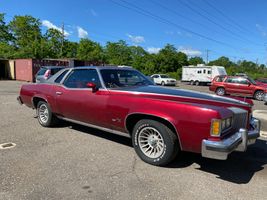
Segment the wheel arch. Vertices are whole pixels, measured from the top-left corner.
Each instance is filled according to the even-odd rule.
[[[142,113],[132,113],[127,116],[125,120],[125,127],[131,137],[132,135],[132,131],[134,127],[137,122],[143,119],[149,119],[157,121],[165,125],[176,134],[180,147],[181,151],[182,149],[182,147],[178,131],[177,130],[173,123],[169,120],[163,117],[160,117],[152,114]]]
[[[34,109],[36,109],[39,101],[43,101],[47,103],[48,103],[47,99],[43,97],[38,96],[34,96],[32,99],[32,104]]]

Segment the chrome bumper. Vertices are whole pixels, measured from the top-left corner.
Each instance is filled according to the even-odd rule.
[[[235,134],[228,138],[220,141],[202,140],[202,148],[201,153],[203,157],[222,160],[226,160],[229,154],[233,151],[239,151],[243,152],[246,151],[248,145],[254,144],[256,140],[260,135],[260,120],[256,119],[257,118],[252,118],[250,123],[253,128],[253,130],[248,131],[248,130],[241,128]]]

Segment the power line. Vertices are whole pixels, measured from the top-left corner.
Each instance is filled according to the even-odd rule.
[[[125,3],[126,5],[119,3],[113,0],[110,1],[120,6],[126,8],[130,10],[138,13],[144,16],[149,17],[153,19],[158,22],[164,23],[165,24],[170,25],[183,30],[187,32],[198,36],[204,39],[220,44],[234,49],[237,50],[237,48],[230,44],[217,40],[201,34],[193,31],[189,29],[182,26],[178,25],[175,23],[158,16],[152,13],[147,10],[141,8],[131,3],[121,0],[120,1]]]
[[[254,42],[244,38],[243,37],[242,35],[238,34],[227,28],[223,26],[219,23],[218,23],[207,16],[203,14],[196,9],[191,6],[183,1],[181,0],[179,2],[179,3],[186,7],[190,10],[197,14],[208,21],[215,25],[219,27],[223,30],[233,35],[234,37],[235,35],[235,38],[243,41],[246,42],[254,43],[256,45],[263,46],[260,44],[258,44]],[[204,9],[198,8],[199,9],[203,10]]]
[[[205,0],[201,0],[204,2],[209,6],[219,13],[219,14],[225,18],[231,23],[237,27],[241,30],[245,32],[245,33],[249,32],[255,34],[249,30],[250,29],[244,28],[244,27],[240,25],[235,21],[227,15],[226,15],[220,10],[209,2]]]

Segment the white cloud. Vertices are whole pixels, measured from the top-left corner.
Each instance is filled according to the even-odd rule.
[[[201,56],[202,54],[202,52],[198,50],[190,48],[191,47],[187,48],[189,47],[184,47],[180,46],[178,49],[178,51],[185,53],[187,56]]]
[[[262,36],[265,37],[267,36],[267,28],[259,24],[256,24],[256,27]]]
[[[128,34],[127,35],[132,42],[136,44],[142,43],[146,41],[145,40],[143,36],[135,36]]]
[[[98,16],[98,15],[94,9],[90,9],[90,13],[95,17]]]
[[[78,33],[78,37],[80,38],[84,38],[88,37],[88,32],[82,28],[78,26],[77,29]]]
[[[151,53],[157,54],[161,49],[162,48],[152,47],[148,47],[147,50],[150,54]]]
[[[43,26],[48,28],[49,29],[55,29],[61,32],[62,34],[62,28],[55,25],[51,22],[47,20],[43,20],[42,23]],[[68,37],[70,34],[68,31],[64,30],[64,36]]]

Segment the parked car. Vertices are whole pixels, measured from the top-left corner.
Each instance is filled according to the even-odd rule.
[[[267,104],[267,94],[266,92],[263,100],[266,106]]]
[[[234,95],[248,96],[253,97],[257,100],[262,101],[264,97],[264,93],[267,91],[267,87],[263,86],[264,85],[259,85],[252,79],[248,77],[232,76],[218,76],[213,79],[213,80],[210,87],[209,88],[210,91],[213,91],[218,95],[222,96],[227,94]]]
[[[177,79],[170,78],[168,75],[164,74],[155,74],[151,76],[151,77],[156,85],[157,84],[164,86],[167,85],[170,85],[175,86],[177,81],[175,80]]]
[[[254,143],[260,132],[260,121],[252,117],[252,105],[244,101],[186,90],[182,90],[157,86],[138,71],[130,68],[106,67],[90,67],[71,68],[62,70],[43,83],[22,85],[18,99],[20,103],[37,110],[38,122],[45,127],[49,127],[57,123],[57,118],[114,133],[131,137],[134,149],[140,158],[149,164],[163,166],[172,161],[179,152],[186,151],[200,153],[204,157],[225,160],[232,151],[246,151],[247,146]]]
[[[265,86],[267,86],[267,78],[260,78],[256,80],[255,80],[257,84]]]
[[[66,67],[62,66],[42,66],[35,76],[35,79],[37,83],[46,81],[48,79],[53,75],[62,69]]]

